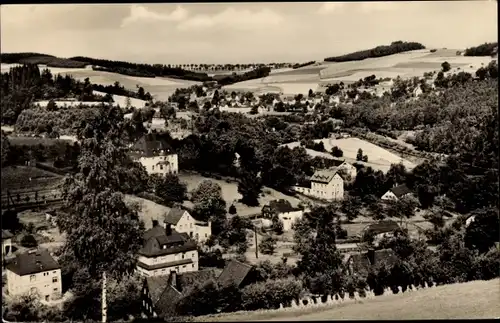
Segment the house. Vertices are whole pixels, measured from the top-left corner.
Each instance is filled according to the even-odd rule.
[[[205,283],[211,280],[215,281],[217,277],[217,271],[213,269],[190,272],[180,274],[173,272],[166,276],[146,277],[144,278],[141,296],[142,300],[142,313],[148,317],[164,317],[175,313],[175,305],[180,298],[183,290],[189,287]]]
[[[9,294],[13,296],[27,294],[32,294],[37,295],[46,301],[57,299],[61,297],[62,288],[61,277],[61,267],[53,257],[44,249],[36,249],[17,255],[12,262],[7,265],[7,289]]]
[[[223,287],[227,287],[231,285],[241,288],[258,281],[261,279],[260,273],[256,269],[254,266],[240,262],[232,258],[227,264],[222,272],[217,279],[218,284]]]
[[[347,257],[346,266],[346,271],[351,275],[357,275],[366,277],[370,271],[372,267],[376,266],[385,265],[390,267],[394,265],[398,260],[397,256],[392,249],[386,249],[378,250],[370,249],[370,250],[362,252],[353,253]]]
[[[383,200],[389,200],[396,201],[403,197],[408,196],[412,194],[412,191],[404,184],[402,185],[396,186],[387,191],[381,198]]]
[[[400,229],[400,227],[395,221],[391,220],[382,220],[371,224],[367,226],[363,229],[362,234],[363,235],[368,232],[374,235],[374,245],[378,245],[378,244],[382,238],[387,237],[393,236],[394,232]]]
[[[198,256],[197,245],[195,241],[189,238],[188,233],[180,233],[173,229],[169,223],[165,228],[159,225],[154,226],[153,228],[145,232],[144,237],[144,246],[138,251],[137,271],[144,276],[160,276],[167,275],[173,271],[180,273],[198,271]]]
[[[357,174],[357,170],[356,167],[344,160],[334,159],[332,159],[333,163],[333,168],[337,168],[339,172],[344,172],[350,180],[354,180]]]
[[[268,205],[264,206],[262,210],[262,215],[266,214],[271,215],[276,214],[283,224],[283,231],[287,231],[291,230],[294,222],[302,217],[305,211],[296,207],[292,207],[291,203],[283,199],[272,201]]]
[[[172,208],[168,214],[166,214],[164,221],[165,230],[167,225],[171,225],[174,230],[180,233],[187,233],[191,239],[193,239],[199,243],[203,243],[209,239],[211,235],[211,223],[210,221],[206,223],[205,222],[197,221],[190,215],[188,211],[178,208]]]
[[[154,133],[148,133],[130,147],[130,153],[133,159],[141,163],[145,167],[148,174],[158,174],[162,175],[171,174],[178,174],[178,157],[168,142],[166,137],[160,134]]]
[[[2,261],[5,257],[9,257],[12,253],[12,238],[13,236],[11,232],[10,234],[10,231],[2,229]]]
[[[315,172],[311,179],[308,187],[296,186],[293,187],[296,191],[305,195],[311,196],[317,198],[327,200],[342,200],[344,195],[344,181],[340,174],[338,168],[333,168],[328,170],[320,170]]]

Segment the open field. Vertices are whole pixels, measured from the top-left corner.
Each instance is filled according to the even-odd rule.
[[[120,105],[120,107],[126,107],[127,103],[127,96],[116,95],[112,95],[114,101],[114,105]],[[130,105],[133,107],[140,109],[144,108],[146,105],[147,101],[134,98],[130,98]],[[95,91],[94,89],[93,93],[96,94],[104,96],[107,94],[105,92]]]
[[[180,173],[179,177],[181,181],[187,184],[187,190],[190,191],[196,189],[201,182],[206,179],[216,183],[222,188],[222,195],[227,204],[227,209],[233,202],[237,210],[238,215],[243,216],[247,216],[260,213],[263,206],[276,199],[287,199],[294,207],[301,201],[297,198],[288,196],[270,188],[263,187],[262,193],[259,199],[260,205],[256,207],[249,207],[237,201],[242,198],[237,189],[237,183],[233,182],[228,183],[224,180],[209,178],[196,174]]]
[[[2,168],[1,177],[1,192],[11,191],[13,193],[26,190],[48,189],[57,187],[56,186],[62,182],[62,176],[30,166],[10,166]]]
[[[352,138],[347,138],[337,139],[329,138],[314,140],[316,142],[323,142],[324,146],[327,151],[331,151],[332,147],[337,146],[342,150],[344,154],[343,159],[351,163],[357,162],[356,159],[357,152],[360,147],[363,151],[363,154],[368,156],[368,162],[358,162],[361,164],[372,167],[374,169],[387,172],[392,164],[396,164],[401,162],[405,165],[407,169],[412,169],[417,165],[396,155],[383,148],[358,138],[350,137]],[[330,159],[333,158],[329,153],[315,151],[310,149],[305,150],[313,157],[317,156]],[[282,146],[287,146],[292,149],[296,147],[300,146],[300,142],[291,142]]]
[[[140,210],[138,211],[140,219],[144,222],[145,228],[146,230],[152,228],[152,221],[157,219],[159,223],[162,224],[164,217],[170,210],[170,208],[156,203],[152,201],[146,199],[131,195],[125,195],[125,201],[129,206],[133,204],[138,204]]]
[[[196,321],[237,321],[278,320],[294,320],[298,321],[317,320],[354,319],[361,320],[365,319],[372,320],[431,319],[465,319],[496,318],[500,317],[500,308],[498,304],[500,297],[499,279],[488,281],[477,281],[459,284],[448,285],[419,290],[411,293],[397,294],[376,297],[372,299],[364,299],[355,303],[338,305],[334,305],[330,307],[293,309],[285,311],[266,311],[246,312],[198,317]]]

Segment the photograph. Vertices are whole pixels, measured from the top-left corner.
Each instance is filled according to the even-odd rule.
[[[500,319],[500,165],[498,75],[498,4],[496,0],[440,1],[286,2],[16,3],[0,5],[1,207],[2,259],[2,323],[27,322],[183,322]]]

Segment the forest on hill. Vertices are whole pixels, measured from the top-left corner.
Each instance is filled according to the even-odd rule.
[[[324,59],[325,61],[332,62],[341,62],[356,61],[363,60],[369,58],[373,58],[387,56],[408,51],[416,50],[425,49],[425,46],[417,42],[410,42],[396,41],[388,45],[377,46],[377,47],[371,49],[359,51],[339,56],[329,57]]]

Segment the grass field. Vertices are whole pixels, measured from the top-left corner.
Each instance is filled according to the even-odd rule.
[[[17,192],[29,189],[29,190],[46,189],[55,187],[62,182],[62,177],[59,175],[33,167],[27,166],[10,166],[2,168],[1,177],[1,191],[3,192],[10,191],[14,193]]]
[[[152,220],[157,220],[160,224],[164,221],[164,217],[170,210],[170,208],[156,203],[152,201],[146,199],[131,195],[125,195],[125,201],[129,206],[133,204],[138,204],[139,208],[139,217],[144,223],[146,230],[152,228]]]
[[[500,300],[500,279],[489,281],[477,281],[465,283],[434,287],[400,295],[394,295],[380,296],[373,299],[364,300],[354,303],[321,308],[305,308],[287,311],[272,311],[246,312],[200,317],[196,317],[197,321],[246,321],[269,320],[293,320],[297,321],[346,319],[369,320],[394,320],[417,319],[467,319],[500,318],[500,308],[498,304]]]
[[[120,107],[126,107],[127,105],[127,96],[116,95],[112,95],[114,101],[114,105],[120,105]],[[147,101],[134,98],[130,98],[130,102],[131,106],[140,109],[144,108],[147,102]],[[104,96],[106,95],[106,93],[98,91],[93,91],[94,94],[96,94]]]
[[[210,180],[218,184],[221,188],[223,197],[227,204],[227,209],[233,202],[237,210],[238,215],[243,216],[247,216],[260,213],[263,206],[276,199],[287,199],[294,207],[301,201],[297,198],[291,197],[272,189],[264,187],[262,191],[262,194],[259,200],[260,205],[256,207],[249,207],[238,202],[241,197],[237,189],[237,183],[233,182],[229,183],[224,180],[220,180],[204,177],[200,175],[188,173],[180,173],[179,177],[181,181],[187,184],[188,192],[196,189],[201,182],[206,179]]]

